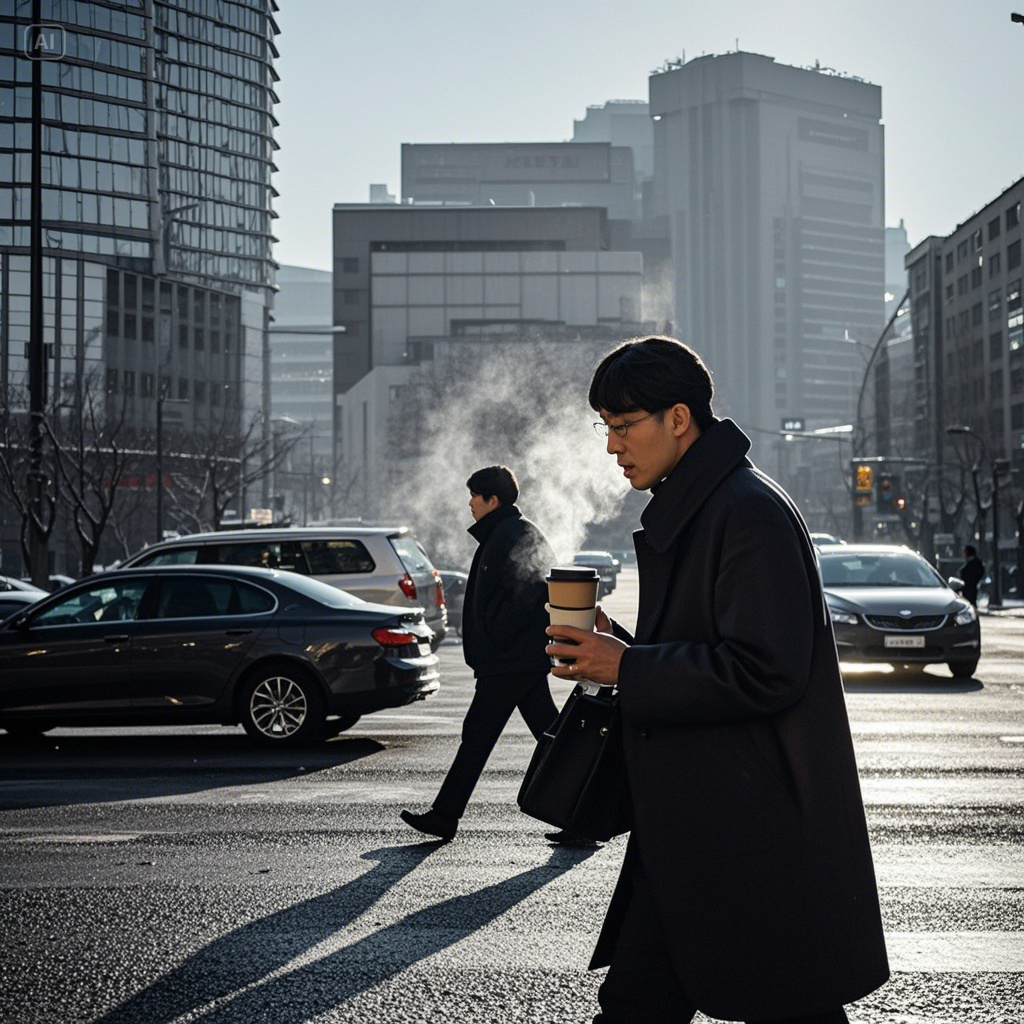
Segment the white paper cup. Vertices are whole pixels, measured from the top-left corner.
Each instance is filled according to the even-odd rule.
[[[596,608],[578,609],[567,609],[554,606],[548,603],[545,607],[549,614],[551,626],[566,625],[587,631],[593,631],[595,627],[596,615]],[[575,658],[559,658],[551,656],[552,665],[570,665],[575,663]],[[552,641],[558,641],[558,637],[552,637]]]

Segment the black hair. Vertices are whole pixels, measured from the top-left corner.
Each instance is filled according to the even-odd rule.
[[[711,375],[701,357],[690,347],[675,339],[661,336],[651,336],[625,342],[608,354],[596,368],[589,392],[589,403],[596,412],[603,408],[614,415],[638,411],[654,412],[669,408],[678,403],[687,405],[698,428],[704,432],[715,420],[711,405],[714,389]]]
[[[502,464],[483,468],[473,473],[465,483],[472,494],[476,494],[487,500],[496,495],[503,506],[512,504],[517,500],[519,493],[519,487],[518,482],[512,470]]]
[[[978,554],[975,546],[970,544],[966,544],[963,549],[966,556],[970,558],[970,557],[974,557]]]

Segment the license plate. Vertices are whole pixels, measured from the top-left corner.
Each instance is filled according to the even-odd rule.
[[[886,648],[925,648],[925,638],[922,636],[893,636],[887,635],[884,639],[884,644]]]

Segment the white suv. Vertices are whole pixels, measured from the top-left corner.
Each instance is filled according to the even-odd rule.
[[[296,572],[321,580],[371,603],[423,607],[427,623],[435,632],[434,648],[443,640],[447,627],[447,615],[440,576],[422,547],[406,527],[357,527],[260,528],[189,535],[151,545],[122,562],[120,568],[175,564],[221,564],[263,566]]]

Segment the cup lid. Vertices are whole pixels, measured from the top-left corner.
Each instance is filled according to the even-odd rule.
[[[599,579],[599,574],[593,567],[577,566],[568,566],[566,567],[554,567],[550,569],[546,579],[550,581],[561,582],[588,582]]]

